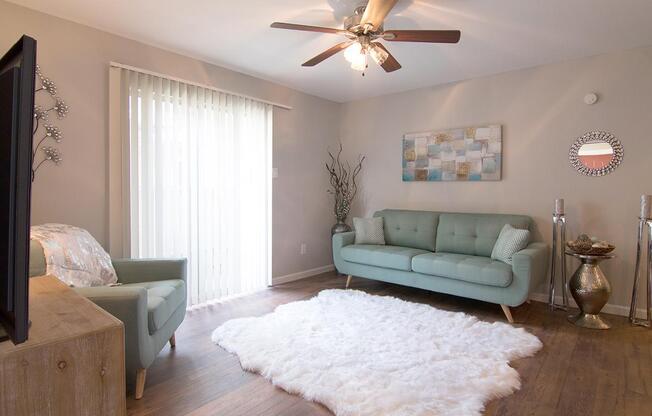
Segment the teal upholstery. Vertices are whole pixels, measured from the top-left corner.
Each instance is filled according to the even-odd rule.
[[[532,222],[528,216],[493,214],[462,214],[429,212],[422,215],[414,211],[384,210],[374,214],[385,217],[385,223],[403,228],[408,224],[417,225],[417,232],[412,227],[412,236],[385,229],[385,238],[390,245],[423,250],[427,243],[416,236],[425,238],[426,232],[415,219],[431,218],[430,224],[435,224],[434,232],[430,233],[432,249],[414,256],[409,270],[350,261],[343,257],[343,253],[350,253],[349,248],[354,242],[355,232],[335,234],[332,239],[334,263],[340,273],[357,276],[510,306],[518,306],[528,299],[531,284],[544,282],[547,271],[548,248],[544,243],[534,242],[515,254],[510,265],[490,259],[492,248],[504,224],[508,223],[517,228],[528,228]],[[382,264],[378,259],[375,264]]]
[[[374,245],[355,244],[343,247],[340,253],[343,259],[350,262],[388,268],[393,269],[411,271],[412,258],[417,255],[427,253],[427,251],[418,249],[404,247],[383,245]]]
[[[385,243],[391,245],[416,248],[431,251],[435,251],[435,238],[439,217],[439,213],[423,211],[397,210],[386,209],[375,213],[374,216],[383,217],[384,221]]]
[[[511,284],[512,278],[512,269],[511,265],[485,257],[460,254],[446,253],[429,253],[416,256],[412,259],[412,270],[416,272],[426,274],[461,280],[469,282],[493,286],[506,287]]]
[[[29,274],[30,277],[39,276],[45,275],[46,271],[46,262],[43,250],[41,246],[38,242],[34,240],[30,240]]]
[[[442,213],[439,218],[439,226],[437,230],[436,251],[490,257],[495,243],[504,225],[509,224],[516,228],[529,229],[532,220],[528,216],[496,214],[470,214]]]
[[[123,322],[125,333],[125,362],[128,387],[132,388],[135,383],[135,374],[138,369],[145,369],[149,367],[183,321],[186,310],[186,271],[187,265],[185,259],[156,260],[140,259],[123,259],[112,261],[118,277],[119,286],[104,287],[74,288],[76,292],[87,298]],[[32,240],[30,247],[30,277],[45,274],[45,261],[42,248],[39,243]]]
[[[174,313],[186,300],[186,290],[184,280],[173,279],[175,280],[169,280],[138,283],[131,283],[123,285],[123,287],[143,287],[147,292],[148,327],[150,335],[161,329]]]

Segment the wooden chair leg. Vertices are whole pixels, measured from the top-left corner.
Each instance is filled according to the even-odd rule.
[[[138,369],[136,375],[135,400],[140,400],[143,396],[146,377],[146,369]]]
[[[169,340],[170,346],[171,348],[175,348],[176,347],[176,343],[175,334],[173,333]]]
[[[348,275],[346,283],[346,286],[345,286],[348,290],[351,281],[352,279],[352,275]]]
[[[500,305],[509,323],[514,323],[514,322],[509,306],[502,304]]]

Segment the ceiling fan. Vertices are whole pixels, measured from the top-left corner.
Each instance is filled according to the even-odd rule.
[[[394,72],[402,67],[379,40],[395,42],[459,43],[461,32],[457,30],[384,30],[383,22],[398,0],[369,0],[366,5],[359,6],[355,9],[354,14],[345,19],[343,29],[339,29],[279,22],[271,23],[272,28],[286,29],[344,35],[348,39],[334,46],[302,64],[302,66],[310,67],[316,65],[339,52],[344,50],[344,57],[351,65],[352,69],[364,72],[368,66],[367,57],[369,56],[387,72]]]

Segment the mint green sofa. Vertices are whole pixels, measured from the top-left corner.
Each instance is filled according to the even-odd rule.
[[[333,235],[332,244],[335,268],[347,276],[347,288],[353,275],[362,277],[500,304],[508,320],[513,322],[509,307],[518,306],[528,299],[531,282],[542,282],[547,272],[548,248],[544,243],[534,242],[514,255],[512,265],[490,259],[493,247],[503,226],[509,224],[516,228],[530,229],[532,225],[531,217],[519,215],[489,214],[445,213],[425,211],[393,210],[383,210],[373,214],[384,218],[384,233],[386,245],[354,245],[355,231]]]
[[[169,341],[171,349],[176,346],[175,332],[185,318],[187,300],[186,275],[186,259],[113,259],[112,263],[118,277],[119,286],[112,286],[73,288],[76,292],[87,298],[123,322],[125,331],[125,363],[128,387],[133,390],[135,399],[142,399],[144,388],[147,368],[152,364],[158,354]],[[43,249],[37,241],[33,240],[30,243],[30,277],[45,275],[46,265]]]

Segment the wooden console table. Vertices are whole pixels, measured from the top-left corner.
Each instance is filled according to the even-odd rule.
[[[123,323],[53,277],[45,276],[30,279],[29,298],[29,317],[31,321],[28,341],[15,346],[11,341],[0,342],[0,416],[45,415],[88,415],[98,416],[126,415],[124,348],[124,332]]]

